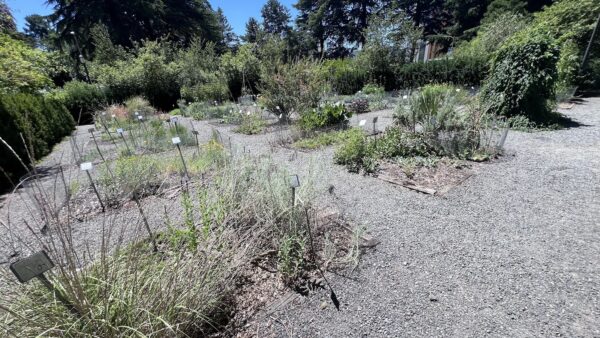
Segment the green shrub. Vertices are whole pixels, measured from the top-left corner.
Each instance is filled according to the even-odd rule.
[[[134,96],[126,100],[124,103],[130,115],[134,115],[136,112],[143,116],[149,116],[155,113],[155,109],[150,105],[149,101],[142,97],[138,96]]]
[[[320,71],[322,77],[326,78],[331,90],[340,95],[352,95],[361,89],[367,81],[368,75],[366,71],[356,65],[352,59],[337,59],[335,60],[328,60],[323,63]]]
[[[508,48],[518,48],[532,41],[538,41],[548,39],[551,43],[560,48],[560,58],[558,76],[561,81],[556,83],[564,87],[575,86],[585,84],[590,75],[590,69],[585,69],[583,76],[576,76],[581,63],[581,58],[586,49],[600,11],[600,2],[596,0],[560,0],[554,2],[551,6],[547,6],[543,11],[536,13],[531,24],[510,38],[504,45]],[[600,56],[600,44],[596,43],[592,45],[592,55]]]
[[[488,67],[487,60],[478,56],[466,56],[464,57],[447,58],[422,62],[409,63],[400,67],[397,73],[397,83],[400,88],[415,88],[430,84],[440,84],[444,83],[465,86],[480,85],[485,78],[488,71]]]
[[[312,109],[303,113],[302,114],[298,124],[301,130],[308,131],[331,126],[339,125],[347,121],[352,116],[351,112],[347,110],[344,104],[338,102],[335,104],[325,104],[318,108]]]
[[[172,46],[164,42],[148,41],[134,50],[125,60],[116,60],[113,64],[99,65],[94,65],[91,70],[98,83],[105,87],[111,102],[122,102],[130,97],[142,96],[148,99],[153,106],[166,110],[173,108],[180,96],[180,86],[179,82],[180,68],[176,61]]]
[[[345,130],[333,131],[318,133],[313,136],[301,139],[293,143],[292,146],[297,148],[306,149],[310,150],[328,146],[340,143],[344,141],[351,135],[356,132],[354,129],[349,129]]]
[[[64,104],[71,113],[74,119],[82,123],[87,123],[91,122],[93,113],[107,105],[107,97],[104,89],[100,86],[96,84],[90,84],[78,81],[72,81],[65,84],[62,90],[60,90],[56,95],[64,100]]]
[[[15,39],[8,35],[0,32],[0,65],[0,93],[20,91],[27,92],[33,92],[51,87],[52,82],[49,76],[50,61],[47,53],[38,49],[33,48],[23,41]]]
[[[359,172],[368,160],[368,154],[367,150],[368,141],[366,135],[359,129],[351,129],[352,131],[348,136],[345,141],[335,152],[334,159],[337,164],[344,165],[352,172]]]
[[[273,114],[277,116],[281,115],[282,121],[287,121],[291,112],[300,112],[317,106],[324,89],[324,82],[321,78],[316,64],[308,60],[301,60],[301,61],[284,64],[276,64],[273,69],[265,69],[260,88],[262,94],[261,99],[262,104]]]
[[[555,94],[555,85],[558,77],[557,68],[557,63],[559,59],[559,50],[549,39],[542,39],[535,41],[531,41],[518,46],[513,44],[502,49],[499,53],[494,62],[492,73],[482,90],[482,96],[485,112],[511,117],[517,115],[523,115],[536,122],[544,122],[551,116]]]
[[[367,84],[362,88],[360,92],[366,95],[381,95],[385,94],[385,90],[384,87],[374,84]]]
[[[181,92],[181,98],[191,101],[223,102],[231,98],[231,97],[227,83],[224,81],[215,79],[214,81],[206,83],[196,85],[192,87],[182,87]]]
[[[149,156],[130,156],[118,158],[114,163],[114,167],[110,173],[104,165],[101,168],[100,176],[98,180],[98,185],[101,190],[110,204],[115,204],[122,199],[128,200],[134,195],[140,198],[154,194],[158,191],[163,179],[160,174],[161,170],[160,162]]]
[[[242,114],[241,121],[240,125],[235,129],[235,132],[247,135],[252,135],[259,134],[263,132],[266,126],[266,122],[259,115],[255,114]]]
[[[74,127],[74,120],[61,102],[53,98],[30,94],[20,93],[0,94],[0,137],[13,148],[16,153],[28,166],[31,162],[20,136],[22,134],[35,161],[49,153],[53,145],[60,141],[63,137],[70,134]],[[0,144],[0,168],[4,171],[0,175],[0,190],[10,186],[9,179],[16,183],[20,175],[25,174],[26,170],[15,156],[4,144]]]

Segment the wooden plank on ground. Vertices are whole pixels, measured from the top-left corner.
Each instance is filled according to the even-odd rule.
[[[378,178],[386,182],[394,184],[399,185],[408,189],[412,190],[431,195],[435,195],[437,191],[434,189],[429,188],[416,185],[385,175],[379,175]]]

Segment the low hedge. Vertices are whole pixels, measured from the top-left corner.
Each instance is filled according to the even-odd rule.
[[[0,94],[0,136],[19,156],[27,165],[31,164],[25,147],[22,142],[20,134],[22,134],[34,159],[40,159],[51,151],[53,145],[57,143],[65,136],[70,134],[74,127],[75,123],[70,113],[59,100],[34,94],[18,93],[11,94]],[[11,181],[15,184],[21,175],[25,174],[26,170],[12,152],[2,143],[0,147],[0,191],[12,187]]]
[[[433,60],[426,62],[418,62],[406,64],[400,67],[397,72],[397,77],[396,86],[400,88],[412,88],[421,87],[430,84],[450,84],[462,86],[480,85],[486,77],[489,71],[489,66],[487,62],[484,58],[467,56],[463,57],[448,58]]]

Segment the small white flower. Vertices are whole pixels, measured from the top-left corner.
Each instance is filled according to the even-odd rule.
[[[277,108],[275,109],[280,110],[280,107],[278,106],[275,107]]]
[[[408,98],[407,94],[406,96],[405,94],[403,97],[404,100],[407,100]]]
[[[246,116],[250,116],[251,114],[249,110],[246,114],[248,115]]]
[[[474,86],[471,86],[471,90],[475,90]]]
[[[456,90],[456,92],[460,92],[461,91],[458,87]]]
[[[116,117],[113,113],[112,115],[111,115],[113,119]]]

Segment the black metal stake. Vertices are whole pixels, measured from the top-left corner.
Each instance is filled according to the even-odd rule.
[[[154,252],[158,252],[158,249],[155,237],[152,232],[142,207],[136,194],[134,192],[133,194],[133,198],[137,206],[143,221],[146,229],[152,242]]]
[[[102,209],[102,212],[105,212],[105,207],[103,203],[100,195],[92,178],[91,175],[88,170],[85,170],[86,173],[88,177],[92,187],[97,197]]]
[[[181,160],[182,160],[183,168],[185,173],[185,177],[189,179],[190,178],[185,161],[179,144],[176,144],[176,146],[179,152]]]
[[[119,133],[122,138],[123,141],[126,147],[129,154],[131,155],[133,154],[130,149],[127,142],[126,141],[126,140],[123,133]]]
[[[100,149],[96,139],[94,133],[93,129],[90,129],[90,132],[92,136],[92,138],[96,147],[97,151],[106,167],[114,182],[115,178],[114,175],[108,163],[104,157]]]
[[[116,141],[114,139],[111,132],[110,131],[107,126],[105,121],[101,120],[101,123],[103,127],[109,136],[110,139],[114,146],[117,147]]]

